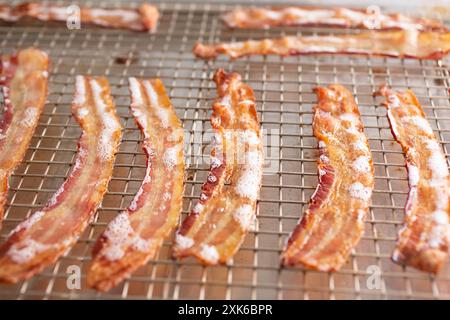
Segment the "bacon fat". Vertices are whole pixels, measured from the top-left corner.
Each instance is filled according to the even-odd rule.
[[[52,21],[69,22],[79,14],[80,24],[89,24],[112,28],[129,29],[139,31],[155,31],[159,17],[159,12],[156,7],[148,4],[142,4],[136,9],[112,9],[90,8],[82,7],[80,8],[72,6],[63,6],[55,4],[31,3],[24,3],[14,6],[0,5],[0,20],[14,22],[26,17],[34,18],[43,21]]]
[[[386,14],[374,12],[372,13],[362,9],[340,8],[312,7],[289,6],[285,7],[263,8],[254,7],[246,8],[237,8],[223,15],[222,19],[229,28],[252,29],[266,28],[281,26],[315,26],[370,29],[386,30],[397,29],[427,31],[448,31],[444,24],[437,20],[420,18],[411,18],[398,13],[392,13]]]
[[[348,34],[329,36],[287,36],[282,38],[255,40],[250,40],[242,42],[222,43],[207,45],[198,42],[192,50],[197,57],[205,59],[214,59],[221,53],[234,59],[252,55],[278,55],[283,56],[313,54],[350,54],[422,59],[440,59],[450,52],[450,33],[408,31],[402,30],[400,31],[369,31],[357,34]]]
[[[143,147],[147,157],[147,169],[141,186],[127,210],[117,216],[98,239],[93,252],[93,262],[87,280],[89,286],[101,291],[107,291],[148,261],[156,257],[164,240],[174,228],[178,222],[182,205],[184,169],[184,138],[182,126],[166,93],[163,84],[160,79],[143,79],[129,78],[129,84],[131,95],[131,109],[137,124],[144,136]]]
[[[188,256],[194,256],[207,265],[227,262],[236,253],[249,229],[254,225],[257,200],[261,186],[263,162],[263,150],[260,129],[255,106],[255,100],[252,89],[241,80],[241,76],[236,73],[227,73],[220,68],[215,74],[214,79],[217,85],[218,97],[214,103],[211,124],[215,131],[215,143],[212,152],[210,170],[206,181],[202,187],[202,192],[199,200],[183,223],[176,236],[176,242],[174,248],[174,256],[180,258]],[[228,180],[230,185],[224,185]]]
[[[25,154],[32,137],[45,104],[47,95],[49,60],[46,53],[36,49],[30,48],[18,51],[20,52],[12,56],[2,56],[0,62],[0,84],[2,91],[4,106],[3,118],[0,122],[0,228],[3,218],[5,205],[7,200],[8,186],[8,180],[13,171],[22,160]]]
[[[346,262],[351,251],[358,243],[364,231],[364,219],[369,209],[374,183],[374,171],[372,157],[366,136],[363,131],[363,126],[358,108],[351,93],[344,87],[340,85],[331,85],[327,88],[321,87],[315,89],[318,97],[318,104],[314,107],[313,128],[314,134],[318,141],[320,155],[318,162],[319,183],[310,201],[309,206],[301,220],[291,235],[282,254],[282,264],[286,266],[300,264],[308,268],[323,271],[336,271]]]
[[[420,270],[437,274],[448,259],[450,246],[450,227],[449,220],[450,208],[449,204],[450,188],[450,181],[446,158],[437,140],[421,106],[414,93],[410,90],[403,92],[391,90],[388,86],[382,86],[378,93],[386,98],[387,113],[392,132],[395,138],[401,146],[405,155],[409,181],[409,192],[405,208],[404,227],[400,230],[396,247],[392,257],[394,261],[400,264],[411,266]]]
[[[15,228],[8,237],[6,241],[0,248],[0,281],[14,283],[32,276],[47,266],[53,263],[75,243],[93,216],[101,202],[112,174],[115,157],[121,137],[121,128],[110,93],[107,79],[102,77],[89,77],[77,76],[76,81],[76,89],[71,111],[82,128],[82,135],[78,143],[78,151],[75,163],[69,176],[58,190],[50,199],[44,208],[34,213]]]

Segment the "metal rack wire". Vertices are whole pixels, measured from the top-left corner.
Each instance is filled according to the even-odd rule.
[[[359,299],[411,298],[450,299],[450,270],[449,265],[436,277],[394,264],[390,258],[402,220],[407,188],[406,171],[402,152],[390,132],[384,109],[372,95],[379,84],[387,82],[399,89],[411,87],[419,98],[447,156],[450,145],[450,113],[448,61],[426,61],[345,56],[255,57],[232,61],[223,58],[213,62],[198,61],[190,52],[195,41],[231,41],[249,38],[249,31],[227,30],[222,25],[217,16],[231,6],[206,4],[160,3],[162,16],[158,31],[153,35],[83,26],[81,30],[68,30],[62,24],[23,23],[16,25],[0,24],[0,46],[2,53],[11,52],[20,47],[36,46],[49,52],[52,62],[48,102],[23,163],[15,172],[11,180],[11,188],[1,240],[24,218],[43,205],[68,174],[76,152],[76,144],[80,131],[70,112],[75,74],[106,75],[109,79],[119,115],[125,129],[113,176],[101,208],[76,245],[53,266],[31,279],[16,285],[0,285],[0,299],[112,298],[193,299],[239,298],[258,299]],[[127,207],[144,174],[145,159],[139,144],[140,136],[128,108],[127,76],[161,77],[187,133],[186,152],[189,156],[183,212],[183,217],[195,203],[207,172],[208,138],[210,108],[216,92],[210,77],[218,66],[239,72],[255,91],[261,123],[268,134],[266,156],[272,167],[265,174],[258,209],[258,227],[250,233],[232,262],[226,266],[204,267],[194,260],[173,261],[170,257],[171,238],[165,244],[157,260],[150,262],[122,284],[105,295],[85,288],[85,272],[89,266],[92,244],[108,222],[121,210]],[[311,127],[311,112],[315,99],[312,87],[338,82],[352,89],[361,110],[375,161],[376,183],[373,201],[363,238],[341,271],[334,273],[323,273],[297,268],[282,269],[279,265],[279,253],[287,237],[305,208],[317,182],[316,164],[317,150]],[[330,34],[350,31],[319,28],[299,28],[252,32],[251,37],[258,38],[288,34]],[[67,288],[67,268],[72,265],[81,267],[81,290]],[[379,278],[379,286],[371,284],[374,271]],[[108,6],[107,1],[95,5]]]

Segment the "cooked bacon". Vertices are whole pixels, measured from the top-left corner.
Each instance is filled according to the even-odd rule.
[[[158,9],[154,6],[147,4],[142,4],[136,9],[111,9],[91,8],[81,7],[79,12],[75,12],[73,6],[65,6],[54,4],[32,3],[25,3],[14,6],[4,5],[0,5],[0,20],[14,22],[26,17],[34,18],[43,21],[56,21],[67,22],[79,13],[80,23],[89,24],[112,28],[129,29],[139,31],[155,31],[159,17]]]
[[[449,204],[450,188],[450,181],[446,158],[438,142],[419,102],[411,90],[403,92],[391,90],[388,86],[382,86],[378,93],[386,98],[387,113],[393,135],[401,146],[405,155],[410,188],[405,208],[404,227],[400,230],[397,245],[392,257],[394,261],[400,264],[411,266],[420,270],[437,274],[448,259],[450,246],[450,227],[449,220],[450,208]]]
[[[290,36],[274,39],[252,40],[242,42],[224,43],[209,45],[198,43],[194,46],[193,52],[197,57],[205,59],[214,59],[220,54],[225,54],[233,59],[253,55],[267,55],[271,54],[284,56],[308,54],[351,54],[423,59],[440,59],[450,52],[450,33],[406,31],[370,31],[358,34],[346,34],[330,36]]]
[[[256,7],[244,8],[237,8],[223,15],[222,19],[227,26],[231,28],[250,29],[266,28],[281,26],[316,26],[333,27],[389,30],[392,29],[397,29],[427,31],[447,31],[445,25],[439,21],[431,19],[413,18],[397,13],[386,14],[378,13],[360,9],[340,8],[312,7],[289,6],[287,7],[261,8]]]
[[[115,156],[121,137],[121,126],[115,112],[115,107],[111,98],[107,79],[102,77],[89,77],[77,76],[76,81],[76,91],[72,106],[73,115],[79,123],[83,132],[78,144],[78,152],[75,163],[69,176],[58,191],[53,195],[44,208],[34,213],[15,228],[8,237],[6,241],[0,248],[0,281],[12,283],[28,278],[39,272],[45,267],[53,263],[75,243],[93,216],[101,202],[112,174]]]
[[[2,89],[4,108],[3,118],[0,122],[0,227],[3,219],[4,211],[4,207],[6,203],[8,190],[8,180],[13,171],[22,160],[25,154],[35,129],[38,125],[38,121],[46,100],[47,92],[49,61],[48,57],[46,53],[36,49],[30,48],[18,51],[20,52],[12,56],[2,56],[0,60],[0,85]]]
[[[218,99],[214,102],[211,123],[215,131],[215,143],[212,153],[210,171],[206,181],[203,186],[200,199],[177,232],[174,250],[174,256],[180,258],[188,256],[194,256],[207,265],[227,262],[238,250],[245,236],[253,224],[255,219],[256,203],[261,185],[263,160],[262,147],[262,142],[252,89],[242,81],[240,75],[236,73],[227,73],[220,68],[215,74],[214,79],[217,85]],[[224,185],[229,179],[230,185]]]
[[[374,174],[373,161],[367,139],[363,131],[363,126],[358,108],[351,93],[344,87],[340,85],[331,85],[327,88],[321,87],[315,89],[318,97],[318,104],[314,107],[313,132],[318,141],[320,155],[318,162],[319,183],[310,201],[309,207],[301,220],[291,235],[282,254],[282,265],[291,265],[300,264],[308,268],[323,271],[336,271],[346,262],[351,251],[358,243],[364,231],[364,220],[368,211],[374,184]]]
[[[105,231],[98,239],[93,252],[93,261],[87,280],[89,286],[101,291],[107,291],[148,261],[156,257],[164,240],[174,228],[178,222],[182,206],[184,167],[184,142],[182,125],[175,112],[165,91],[163,84],[160,79],[153,79],[149,80],[130,78],[129,83],[132,100],[131,109],[136,121],[144,136],[143,148],[147,156],[147,167],[145,176],[141,186],[127,210],[121,213],[110,223]]]

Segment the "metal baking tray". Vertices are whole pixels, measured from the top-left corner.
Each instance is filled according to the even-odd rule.
[[[208,63],[195,58],[190,49],[196,41],[230,41],[286,35],[331,34],[359,31],[319,28],[278,28],[258,31],[228,30],[220,23],[219,15],[234,6],[225,4],[157,2],[162,15],[158,30],[155,34],[106,29],[84,26],[79,30],[70,30],[58,23],[24,22],[17,24],[0,23],[0,51],[8,54],[21,47],[35,46],[47,51],[52,61],[48,102],[23,162],[12,176],[4,226],[0,233],[0,241],[22,220],[43,205],[64,180],[73,164],[80,130],[70,113],[75,74],[104,75],[108,77],[119,115],[125,129],[113,176],[101,207],[75,246],[55,264],[31,279],[14,285],[0,285],[0,298],[7,299],[331,299],[450,299],[450,269],[448,264],[437,277],[394,264],[390,259],[402,221],[407,188],[407,175],[402,151],[391,135],[385,110],[371,94],[379,85],[386,82],[399,89],[412,88],[423,105],[429,120],[448,157],[450,142],[449,60],[435,61],[347,56],[252,57],[234,61],[223,58]],[[256,230],[248,235],[232,262],[225,266],[204,267],[193,259],[174,261],[170,256],[173,234],[165,243],[159,256],[111,291],[102,295],[85,287],[85,279],[93,243],[111,219],[128,206],[139,186],[145,170],[145,158],[140,145],[140,134],[129,111],[128,76],[161,77],[186,131],[186,145],[187,163],[183,218],[195,203],[208,170],[211,102],[216,97],[212,74],[219,67],[239,72],[254,89],[260,118],[265,134],[266,167],[258,209],[258,224]],[[376,185],[364,236],[347,263],[338,273],[323,273],[300,268],[280,268],[279,259],[281,249],[305,209],[317,182],[316,159],[318,154],[311,126],[312,107],[316,100],[311,88],[319,85],[323,86],[335,82],[343,84],[353,92],[360,108],[375,162]],[[87,1],[90,6],[137,6],[137,1]],[[81,288],[68,284],[68,277],[75,268],[81,271]]]

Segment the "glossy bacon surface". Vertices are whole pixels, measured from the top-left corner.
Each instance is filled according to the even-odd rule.
[[[227,26],[231,28],[250,29],[268,28],[279,26],[316,26],[371,29],[397,29],[427,31],[445,31],[447,30],[444,24],[437,20],[420,18],[413,18],[397,13],[386,14],[373,12],[373,13],[361,9],[341,8],[313,7],[288,6],[286,7],[262,8],[257,7],[243,8],[237,8],[223,15],[222,19]]]
[[[386,98],[385,104],[392,132],[395,138],[401,146],[405,155],[410,188],[405,209],[404,227],[400,230],[397,245],[392,257],[395,262],[413,267],[426,272],[437,273],[448,259],[450,246],[449,202],[450,190],[450,181],[446,158],[438,142],[419,102],[412,91],[408,90],[404,92],[391,90],[388,86],[382,86],[378,93]]]
[[[36,49],[30,48],[18,51],[20,52],[12,56],[2,56],[0,59],[0,86],[2,90],[4,105],[4,111],[3,116],[0,122],[0,228],[3,218],[5,205],[7,200],[8,186],[8,180],[13,171],[22,160],[25,154],[45,104],[47,93],[49,60],[46,53]]]
[[[57,21],[66,22],[75,17],[79,14],[81,24],[88,24],[97,25],[109,28],[129,29],[139,31],[155,31],[159,17],[159,12],[156,7],[148,4],[142,4],[136,9],[112,9],[90,8],[82,7],[78,10],[71,6],[64,6],[56,4],[32,3],[24,3],[15,6],[5,5],[0,5],[0,20],[14,22],[26,17],[34,18],[43,21]]]
[[[34,213],[15,228],[8,237],[6,241],[0,248],[0,281],[12,283],[28,278],[39,272],[47,266],[53,263],[75,243],[93,216],[101,202],[112,174],[115,155],[118,148],[121,136],[121,126],[115,112],[115,107],[109,92],[109,87],[107,79],[102,77],[89,77],[77,76],[76,81],[76,91],[72,106],[72,112],[82,129],[82,135],[78,143],[78,151],[74,165],[70,174],[57,192],[49,200],[44,208]]]
[[[369,209],[374,183],[374,174],[373,161],[367,139],[363,131],[363,126],[358,108],[351,93],[344,87],[340,85],[331,85],[327,88],[321,87],[315,89],[318,99],[318,104],[314,107],[313,128],[314,134],[318,141],[320,155],[318,162],[319,183],[310,201],[309,207],[304,214],[300,222],[292,233],[282,254],[282,262],[284,266],[299,264],[309,268],[321,271],[336,271],[346,262],[351,251],[358,243],[364,231],[364,219]]]
[[[259,123],[257,117],[254,98],[252,89],[242,81],[240,75],[236,73],[227,73],[220,68],[215,74],[214,79],[217,86],[218,97],[214,103],[211,124],[215,131],[215,143],[212,153],[210,169],[207,179],[202,188],[200,199],[183,223],[176,236],[176,243],[174,247],[174,256],[180,258],[193,255],[205,264],[226,263],[238,250],[245,236],[253,224],[255,219],[256,203],[261,185],[263,161],[263,149]],[[228,180],[230,185],[224,185]]]
[[[166,93],[162,82],[158,79],[143,79],[129,78],[129,85],[132,99],[131,108],[137,124],[144,136],[143,148],[147,156],[147,169],[141,186],[127,210],[121,213],[110,223],[105,231],[98,239],[93,252],[93,260],[87,280],[89,286],[101,291],[107,291],[149,260],[155,258],[158,253],[163,241],[177,225],[182,206],[184,167],[184,138],[182,126]]]
[[[207,45],[197,43],[194,47],[193,52],[197,57],[205,59],[214,59],[221,53],[234,59],[252,55],[279,55],[283,56],[311,54],[351,54],[423,59],[439,59],[448,54],[450,50],[450,32],[443,33],[433,32],[402,31],[369,31],[357,34],[349,34],[329,36],[290,36],[274,39],[252,40],[242,42],[222,43]]]

